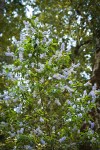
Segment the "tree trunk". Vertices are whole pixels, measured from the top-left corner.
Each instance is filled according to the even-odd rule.
[[[95,57],[95,61],[93,71],[93,75],[91,79],[91,83],[94,85],[95,82],[97,86],[97,89],[100,89],[100,47],[96,50]]]
[[[98,41],[97,44],[97,48],[95,54],[95,59],[93,71],[93,73],[90,83],[91,81],[92,85],[96,84],[97,88],[97,90],[100,90],[100,39],[96,40]],[[100,94],[98,94],[96,100],[96,112],[95,117],[96,115],[95,119],[96,129],[97,132],[100,132]]]

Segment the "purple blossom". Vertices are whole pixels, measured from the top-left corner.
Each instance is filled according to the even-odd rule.
[[[75,91],[67,85],[66,86],[65,84],[64,89],[67,89],[69,93]]]
[[[42,41],[44,43],[46,43],[47,40],[45,36]]]
[[[21,62],[23,59],[23,52],[19,52],[19,58]]]
[[[2,99],[7,100],[11,99],[9,98],[11,97],[7,95]]]
[[[80,113],[79,112],[78,117],[82,117],[82,113]]]
[[[46,53],[42,53],[44,54],[40,54],[40,58],[42,59],[42,58],[46,57]]]
[[[61,78],[60,74],[56,73],[58,74],[54,74],[53,77],[54,78],[60,80]]]
[[[40,118],[40,122],[44,122],[44,120],[41,116]]]
[[[88,86],[92,84],[88,81],[88,82],[85,83],[84,86]]]
[[[69,81],[69,84],[73,84],[73,82],[71,81]]]
[[[21,70],[22,68],[22,66],[18,66],[15,70]]]
[[[96,99],[96,96],[94,91],[92,90],[89,94],[89,96],[93,97],[92,98],[92,99]]]
[[[64,51],[65,49],[65,45],[64,41],[61,45],[61,50]]]
[[[42,145],[45,145],[46,143],[42,138],[40,141]]]
[[[10,72],[7,74],[8,78],[11,78],[9,79],[13,78],[12,73]]]
[[[39,128],[41,127],[39,127],[35,129],[34,132],[35,134],[42,135],[43,133],[41,129]]]
[[[69,105],[73,105],[72,104],[70,100],[67,100],[67,102]]]
[[[83,98],[87,95],[87,91],[85,89],[83,93]]]
[[[66,136],[65,136],[61,138],[59,140],[60,144],[61,143],[66,140]]]
[[[17,111],[15,112],[20,113],[22,108],[22,104],[19,104],[19,106],[15,108],[14,107],[14,111]]]
[[[68,74],[69,73],[63,70],[63,72],[66,78],[67,78]]]
[[[13,57],[14,55],[14,53],[12,52],[5,52],[6,57],[7,56],[9,56]]]
[[[19,129],[21,130],[17,130],[17,134],[23,134],[24,130],[24,128]]]
[[[97,87],[95,83],[94,86],[92,88],[93,91],[95,91]]]
[[[90,121],[89,120],[90,126],[90,128],[93,129],[95,125],[95,123]]]
[[[76,107],[75,103],[72,107],[75,109]]]

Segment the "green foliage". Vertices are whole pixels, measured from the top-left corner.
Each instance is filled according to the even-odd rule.
[[[17,150],[22,149],[53,150],[51,149],[60,150],[67,150],[71,149],[73,150],[88,149],[95,150],[99,149],[99,135],[96,129],[96,124],[94,124],[94,117],[96,105],[96,101],[100,99],[100,94],[95,88],[90,85],[86,86],[85,84],[91,75],[91,69],[93,65],[93,61],[94,49],[96,48],[97,44],[96,40],[100,38],[100,31],[99,27],[100,23],[99,14],[99,7],[100,3],[99,0],[93,1],[94,0],[76,1],[65,1],[67,0],[59,1],[46,1],[37,0],[33,4],[29,1],[24,2],[17,1],[9,1],[2,5],[4,12],[0,14],[1,19],[0,28],[0,61],[2,62],[0,65],[0,92],[1,90],[0,99],[0,149],[4,150],[11,149]],[[27,5],[37,9],[37,11],[33,11],[33,15],[31,19],[26,18],[25,11]],[[6,48],[9,55],[12,51],[14,54],[10,57],[5,55]],[[41,13],[37,13],[39,9]],[[29,22],[25,22],[25,20],[29,20]],[[86,128],[82,128],[84,124]],[[13,42],[11,42],[13,38]]]
[[[93,122],[92,117],[89,113],[89,110],[95,109],[95,87],[91,89],[84,86],[85,81],[81,74],[78,74],[78,81],[77,78],[76,72],[80,68],[80,64],[73,64],[70,57],[71,52],[64,50],[59,43],[55,38],[46,37],[42,32],[37,26],[33,28],[28,21],[24,24],[29,24],[29,28],[25,28],[21,35],[28,35],[26,36],[20,36],[23,37],[21,41],[16,43],[18,46],[16,51],[13,57],[13,64],[9,65],[5,64],[3,68],[4,74],[6,78],[6,84],[10,86],[4,90],[1,96],[1,106],[0,104],[1,115],[0,117],[1,123],[0,127],[1,131],[2,141],[0,145],[2,149],[7,149],[6,146],[7,144],[9,149],[15,148],[16,149],[36,149],[40,150],[53,149],[63,149],[61,150],[69,149],[78,150],[81,145],[84,145],[84,141],[91,143],[92,147],[98,147],[99,143],[99,136],[97,132],[93,130]],[[81,130],[83,122],[87,124],[86,128]],[[29,34],[26,33],[31,30]]]

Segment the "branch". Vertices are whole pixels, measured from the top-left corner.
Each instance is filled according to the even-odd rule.
[[[78,46],[78,43],[76,47],[75,48],[74,53],[75,55],[79,55],[79,49],[83,46],[90,43],[91,41],[92,40],[88,40],[86,41],[85,41],[79,44]]]

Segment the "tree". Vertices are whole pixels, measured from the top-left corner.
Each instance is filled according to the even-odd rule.
[[[100,58],[98,45],[99,41],[99,2],[98,0],[95,6],[93,1],[67,1],[56,2],[54,1],[36,1],[36,4],[41,12],[38,16],[38,21],[34,20],[34,17],[24,24],[26,32],[24,32],[25,38],[22,35],[20,39],[24,39],[21,44],[18,44],[17,50],[12,52],[5,53],[13,56],[14,61],[13,65],[3,65],[3,73],[6,80],[5,90],[1,96],[4,99],[1,103],[1,110],[3,115],[1,115],[2,125],[1,137],[4,137],[3,140],[4,147],[1,143],[2,149],[6,147],[7,141],[10,149],[17,145],[17,149],[23,148],[26,143],[25,149],[30,149],[37,146],[37,149],[82,149],[99,149],[99,114],[98,116],[99,110],[97,106],[99,103],[100,94],[98,89],[99,89]],[[87,87],[83,85],[89,80],[94,85],[92,88],[89,84]],[[8,123],[12,122],[12,125],[7,126],[8,128],[6,132],[3,130]],[[93,64],[93,60],[94,54],[96,58],[96,64]],[[94,66],[93,73],[93,78],[91,67]],[[17,143],[10,141],[17,139]],[[14,74],[19,79],[15,80]],[[97,50],[95,55],[93,49]],[[33,122],[32,115],[35,118]],[[25,119],[21,120],[24,115]],[[20,122],[22,126],[18,125]],[[80,63],[80,66],[76,65]],[[29,134],[29,130],[32,132]],[[95,85],[96,82],[97,88]]]
[[[29,22],[25,22],[25,28],[21,35],[22,40],[16,43],[18,46],[15,53],[13,56],[14,61],[12,65],[4,65],[3,69],[5,74],[7,84],[6,89],[2,95],[3,101],[1,101],[1,133],[2,141],[1,148],[5,150],[6,146],[10,149],[14,148],[21,149],[58,149],[79,149],[81,144],[86,143],[86,147],[90,148],[90,143],[93,149],[97,149],[98,147],[99,137],[97,133],[93,131],[95,126],[94,121],[91,115],[89,115],[89,110],[95,108],[95,101],[96,97],[95,92],[95,85],[92,89],[84,87],[85,80],[82,84],[79,79],[76,83],[77,76],[76,71],[80,68],[79,64],[73,64],[70,58],[70,52],[66,51],[62,44],[58,46],[58,41],[54,38],[50,40],[45,31],[43,34],[39,27],[35,27],[33,28]],[[87,127],[83,129],[82,124],[84,121],[87,125]],[[4,133],[4,127],[7,127],[7,129]],[[9,51],[9,56],[11,53]],[[82,78],[80,74],[80,78]],[[82,130],[80,133],[80,129]]]

